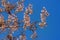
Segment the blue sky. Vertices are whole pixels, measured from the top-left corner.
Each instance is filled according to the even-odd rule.
[[[48,26],[44,29],[38,28],[37,30],[38,38],[37,36],[36,40],[60,40],[60,20],[59,22],[60,18],[60,1],[58,0],[25,0],[25,7],[27,7],[27,6],[30,2],[33,6],[33,10],[34,10],[32,15],[31,16],[31,21],[41,20],[39,19],[40,15],[39,15],[41,12],[42,7],[45,6],[50,15],[47,19]],[[7,36],[8,32],[9,31],[5,32],[1,34],[0,33],[0,38],[4,38],[6,34]],[[31,34],[29,30],[26,31],[27,38],[28,36],[27,40],[32,40],[30,39],[28,34]],[[23,15],[22,14],[24,12],[20,12],[21,14],[17,14],[19,18],[22,18]],[[13,36],[18,36],[19,35],[19,31],[15,32],[15,34],[13,34]],[[12,3],[13,2],[14,3],[18,0],[8,0]],[[5,11],[3,14],[6,20],[7,16],[5,15],[7,15]],[[19,28],[19,30],[20,30],[20,29]],[[16,34],[17,34],[18,35],[16,35]]]

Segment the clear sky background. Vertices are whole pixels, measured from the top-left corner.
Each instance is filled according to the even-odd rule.
[[[44,29],[38,28],[37,32],[38,36],[36,39],[37,40],[60,40],[60,20],[59,22],[60,18],[60,1],[58,0],[25,0],[25,7],[27,7],[27,6],[30,2],[33,6],[33,10],[34,10],[32,15],[31,16],[31,21],[41,20],[38,18],[40,18],[40,14],[43,6],[45,6],[50,15],[47,19],[48,26],[45,28]],[[8,30],[4,30],[6,31],[0,34],[0,40],[1,40],[1,38],[3,38],[7,35],[9,30],[7,31]],[[28,30],[26,31],[27,39],[27,40],[31,40],[29,37],[29,35],[32,33]],[[13,33],[13,36],[19,36],[19,34],[20,32],[18,31],[22,31],[20,29],[16,31],[14,35]],[[22,16],[23,12],[19,12],[21,13],[17,14],[18,18],[22,18],[23,14]],[[5,18],[5,21],[7,19],[7,15],[5,11],[3,14]],[[13,4],[18,0],[8,0]],[[1,4],[0,6],[1,8]]]

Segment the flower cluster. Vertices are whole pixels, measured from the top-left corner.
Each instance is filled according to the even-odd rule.
[[[47,26],[46,18],[50,15],[49,14],[46,9],[44,6],[43,9],[41,11],[40,16],[41,22],[39,21],[31,22],[30,14],[31,16],[33,12],[33,9],[32,4],[29,4],[27,8],[25,10],[23,18],[25,18],[23,20],[19,20],[19,18],[15,15],[19,13],[17,12],[22,12],[23,11],[25,7],[24,6],[24,1],[26,0],[20,0],[16,2],[18,3],[14,4],[10,4],[10,2],[5,1],[7,0],[2,0],[1,3],[3,7],[4,8],[0,8],[0,29],[1,31],[2,29],[3,33],[6,28],[10,29],[10,31],[8,35],[6,36],[6,40],[17,40],[18,39],[19,40],[26,40],[25,30],[26,31],[28,29],[34,33],[31,35],[32,40],[33,38],[34,40],[37,36],[37,35],[36,31],[37,29],[36,25],[40,26],[42,28],[46,26]],[[16,39],[16,38],[12,36],[12,32],[13,34],[15,30],[16,31],[20,26],[21,28],[21,23],[23,23],[22,28],[23,28],[23,32],[19,37],[19,39],[18,38]],[[3,17],[2,12],[7,12],[8,16],[8,20],[4,20],[4,15]],[[14,10],[14,13],[12,15],[11,11]],[[1,32],[0,31],[0,33],[1,33]]]

